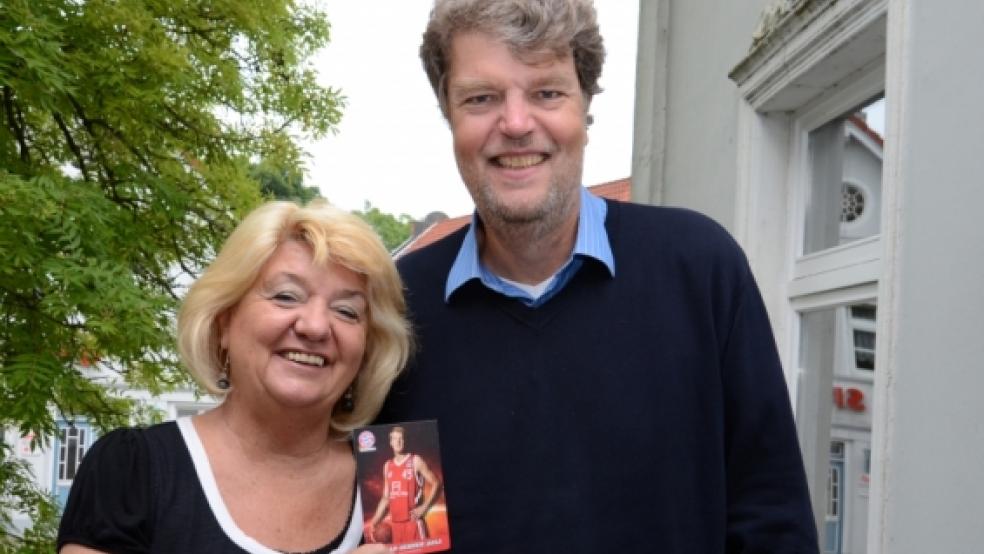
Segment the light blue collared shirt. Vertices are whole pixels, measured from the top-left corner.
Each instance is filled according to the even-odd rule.
[[[604,223],[607,212],[607,205],[604,200],[588,192],[585,188],[580,188],[580,208],[576,239],[570,258],[553,277],[553,281],[539,297],[534,298],[525,291],[507,282],[487,269],[480,261],[476,229],[478,223],[477,212],[474,216],[450,271],[446,284],[445,301],[448,302],[453,293],[472,279],[478,279],[486,287],[501,294],[518,299],[528,306],[537,307],[543,304],[562,289],[570,280],[581,266],[585,258],[592,258],[604,264],[613,278],[615,274],[614,260]]]

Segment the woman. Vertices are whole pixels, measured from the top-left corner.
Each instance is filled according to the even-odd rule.
[[[225,398],[217,408],[201,415],[144,429],[119,429],[101,438],[87,455],[74,482],[57,541],[62,554],[90,552],[350,552],[360,544],[363,517],[355,483],[355,462],[345,433],[372,420],[409,352],[409,334],[401,283],[388,253],[370,227],[356,217],[316,200],[304,208],[290,202],[271,202],[254,211],[234,231],[213,263],[188,291],[178,318],[178,347],[184,362],[204,388]],[[382,544],[359,547],[357,553],[388,552]]]

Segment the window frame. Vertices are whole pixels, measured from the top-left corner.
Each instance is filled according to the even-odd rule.
[[[805,218],[810,179],[809,132],[884,92],[887,87],[886,68],[888,0],[828,0],[816,2],[788,1],[783,15],[730,74],[745,102],[739,102],[737,195],[734,233],[748,254],[772,321],[791,396],[796,407],[797,424],[811,491],[825,490],[831,435],[829,395],[820,392],[832,388],[833,375],[807,375],[800,363],[802,315],[811,311],[836,308],[864,302],[878,303],[878,282],[882,276],[882,247],[880,234],[809,254],[803,255]],[[818,528],[824,521],[826,495],[814,494],[813,506]],[[815,403],[805,414],[797,399],[810,393]]]

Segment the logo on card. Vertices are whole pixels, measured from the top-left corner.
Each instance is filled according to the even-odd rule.
[[[375,446],[376,440],[375,435],[370,431],[366,430],[359,433],[357,442],[359,447],[359,452],[372,452],[376,450]]]

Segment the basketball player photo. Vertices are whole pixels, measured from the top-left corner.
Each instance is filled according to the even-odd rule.
[[[359,483],[364,517],[364,535],[367,543],[384,543],[390,545],[392,552],[412,554],[444,551],[450,549],[450,538],[439,451],[436,420],[370,426],[357,429],[354,434]]]

